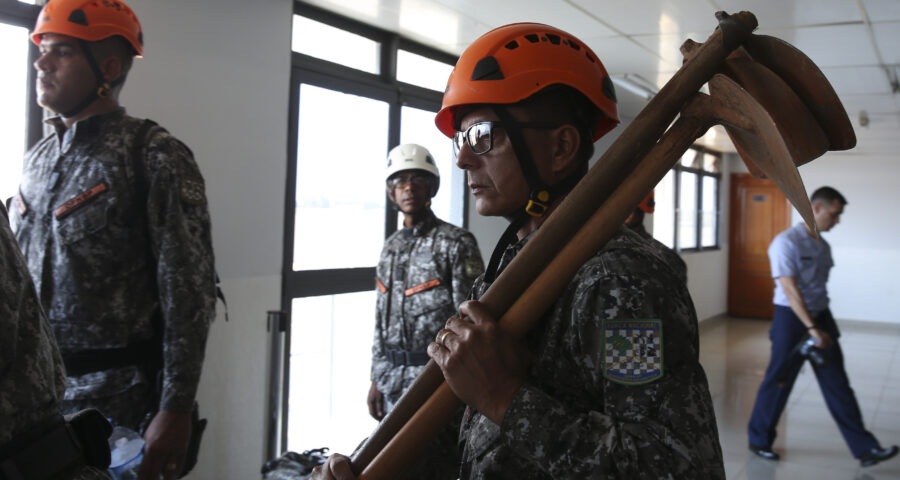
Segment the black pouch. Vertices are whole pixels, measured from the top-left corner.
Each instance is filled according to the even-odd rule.
[[[179,478],[186,476],[196,465],[198,459],[201,440],[207,424],[207,419],[201,419],[199,416],[199,404],[195,401],[193,405],[191,417],[192,429],[185,460],[184,470]]]
[[[97,409],[85,409],[74,414],[66,415],[65,419],[81,444],[85,464],[104,470],[108,468],[111,460],[108,440],[113,428],[105,417]]]

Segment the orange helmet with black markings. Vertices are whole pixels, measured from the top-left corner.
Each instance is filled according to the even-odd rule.
[[[601,116],[593,135],[595,141],[619,124],[614,87],[606,69],[590,48],[573,36],[559,29],[539,23],[517,23],[497,28],[481,36],[463,52],[448,80],[441,108],[434,121],[441,132],[451,138],[458,125],[459,116],[466,106],[481,104],[515,104],[552,85],[566,85],[580,92],[596,106]]]
[[[35,28],[31,35],[32,42],[39,45],[43,34],[55,34],[64,35],[90,42],[95,42],[114,36],[121,36],[129,43],[137,56],[143,56],[143,38],[141,26],[136,16],[129,6],[120,0],[50,0],[42,9],[38,17]]]

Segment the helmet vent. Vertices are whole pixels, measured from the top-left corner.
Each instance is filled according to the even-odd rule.
[[[523,36],[532,43],[538,43],[540,40],[538,35],[536,34],[527,34]]]
[[[617,100],[613,83],[609,76],[605,76],[603,79],[603,83],[602,90],[604,95],[612,101],[617,103]]]
[[[512,41],[511,41],[505,45],[505,48],[509,50],[513,50],[519,47],[519,43],[514,40]]]
[[[505,78],[496,59],[492,56],[486,56],[477,63],[474,68],[470,79],[474,81],[483,80],[501,80]]]
[[[587,52],[585,52],[586,57],[591,63],[595,63],[595,59]]]
[[[555,45],[559,45],[561,40],[559,36],[558,35],[550,34],[546,34],[547,37],[551,43]]]
[[[581,49],[580,45],[570,40],[568,41],[568,45],[572,48],[577,51]]]
[[[68,18],[68,21],[79,25],[88,26],[87,18],[85,12],[81,9],[77,9],[72,11],[72,12]]]

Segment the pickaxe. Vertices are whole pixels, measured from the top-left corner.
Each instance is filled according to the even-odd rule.
[[[692,143],[712,125],[721,122],[739,145],[742,157],[777,184],[812,226],[812,212],[795,164],[805,163],[824,152],[821,138],[809,142],[810,147],[794,156],[784,138],[807,136],[806,129],[793,129],[790,124],[779,123],[746,91],[727,77],[715,74],[724,69],[726,57],[743,44],[750,45],[757,22],[748,11],[729,16],[719,12],[719,28],[700,46],[689,47],[690,53],[684,65],[639,114],[562,203],[480,299],[504,329],[521,336],[550,307],[580,265],[604,245],[638,203]],[[429,363],[418,378],[353,457],[352,467],[364,479],[392,478],[445,423],[459,405],[433,361]],[[850,148],[855,142],[848,119],[844,125],[827,115],[815,119],[820,124],[832,122],[827,138],[832,148]],[[803,60],[803,68],[818,70],[805,55],[785,43],[762,42],[772,56],[786,55],[794,61]],[[787,83],[792,90],[808,88],[808,78],[799,78]],[[825,86],[818,85],[814,88],[832,92],[836,105],[829,108],[846,114],[822,75]],[[711,96],[697,93],[701,86],[709,81]],[[748,86],[761,80],[749,74]],[[832,136],[845,139],[844,144],[831,140]],[[680,112],[679,120],[667,128]],[[738,65],[737,72],[747,71]]]

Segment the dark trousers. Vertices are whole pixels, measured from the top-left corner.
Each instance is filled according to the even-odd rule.
[[[776,436],[776,427],[805,358],[795,352],[795,346],[807,336],[807,329],[790,308],[776,305],[770,335],[772,345],[770,362],[765,377],[760,386],[748,427],[749,444],[761,447],[771,446]],[[871,433],[864,428],[858,404],[845,371],[842,351],[837,340],[839,333],[830,311],[826,310],[814,319],[815,324],[830,334],[834,340],[834,344],[823,352],[829,363],[825,367],[817,367],[811,363],[828,408],[854,457],[859,458],[878,446],[878,442]]]

